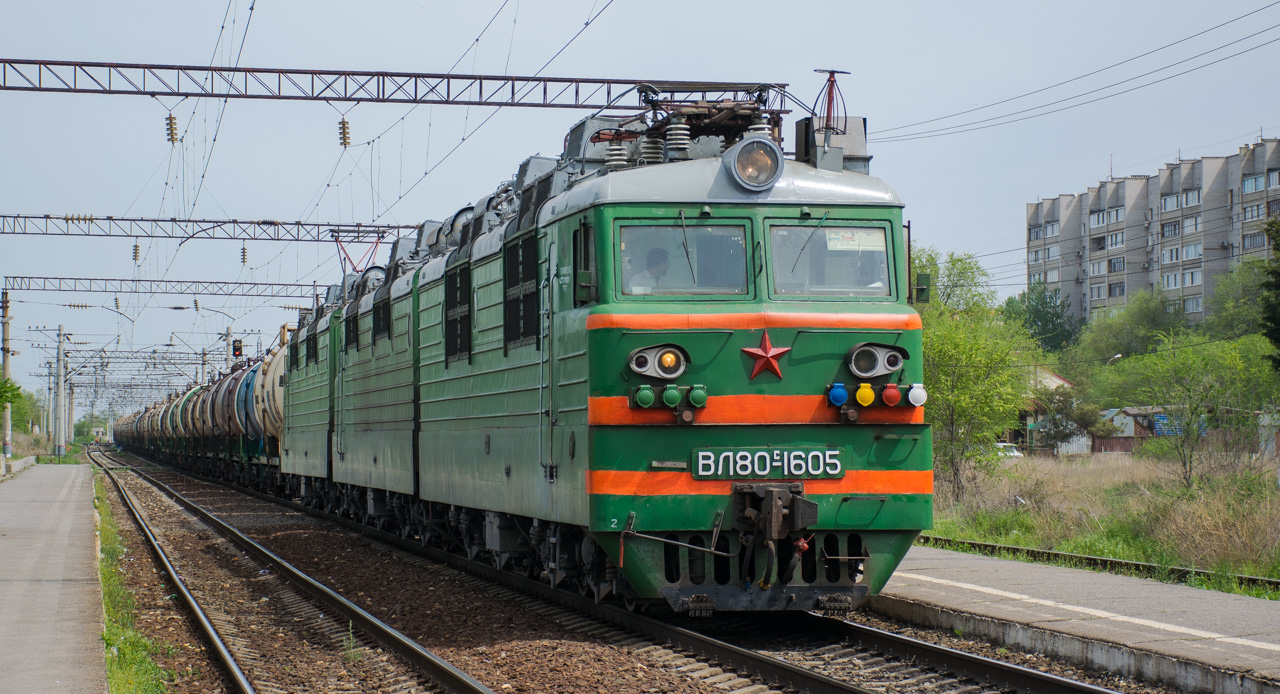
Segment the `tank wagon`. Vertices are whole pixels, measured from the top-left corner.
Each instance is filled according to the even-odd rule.
[[[910,305],[901,202],[889,186],[868,174],[863,121],[849,118],[834,135],[813,118],[798,123],[795,160],[782,155],[779,121],[765,122],[757,102],[688,105],[630,118],[588,117],[574,126],[559,159],[532,157],[492,193],[394,243],[388,263],[342,279],[268,357],[120,421],[115,434],[125,447],[249,484],[427,542],[444,543],[477,558],[632,606],[661,601],[682,612],[809,609],[843,612],[883,586],[919,532],[932,524],[931,432],[924,424],[920,318]]]

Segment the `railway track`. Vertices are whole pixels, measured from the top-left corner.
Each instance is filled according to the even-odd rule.
[[[551,588],[542,582],[499,570],[374,529],[285,500],[237,487],[238,491],[302,513],[332,521],[390,548],[407,563],[439,562],[511,591],[502,598],[521,604],[565,626],[629,651],[658,665],[730,691],[753,694],[776,690],[807,692],[913,692],[981,694],[1020,692],[1055,693],[1100,693],[1112,690],[843,621],[805,613],[755,616],[724,616],[714,621],[686,619],[675,615],[648,616]]]
[[[1225,577],[1221,573],[1185,567],[1167,566],[1109,558],[965,540],[929,535],[920,535],[917,539],[917,544],[945,549],[956,549],[992,556],[1005,556],[1024,557],[1038,562],[1088,568],[1176,583],[1186,583],[1190,578],[1219,579]],[[1242,587],[1253,588],[1280,592],[1280,579],[1232,574],[1227,573],[1226,577]]]
[[[494,694],[488,688],[313,579],[135,467],[119,463],[100,450],[90,450],[89,457],[112,482],[133,519],[225,671],[230,688],[243,694],[294,691],[374,691],[396,694],[439,692],[451,694]],[[160,493],[177,503],[187,514],[166,507]]]

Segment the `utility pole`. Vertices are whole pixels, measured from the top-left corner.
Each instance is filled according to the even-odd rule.
[[[0,369],[0,379],[6,380],[10,377],[11,367],[10,335],[9,294],[5,289],[0,295],[0,329],[2,333],[0,340],[0,358],[2,362]],[[6,469],[7,461],[13,456],[11,421],[11,404],[7,403],[3,405],[3,435],[2,454],[0,458],[0,470]]]
[[[226,345],[226,368],[229,374],[234,363],[234,357],[232,351],[232,335],[231,328],[229,325],[225,332],[224,337]]]
[[[200,379],[199,383],[203,384],[207,382],[207,368],[208,362],[206,349],[202,347],[201,352]]]
[[[44,400],[44,412],[45,420],[43,424],[43,433],[47,443],[52,442],[52,430],[54,426],[53,401],[53,363],[46,361],[46,367],[47,371],[46,396]]]
[[[66,375],[65,348],[64,326],[59,324],[58,334],[57,361],[55,381],[56,395],[56,420],[55,425],[56,431],[54,439],[54,455],[58,457],[64,456],[66,451],[65,385]]]

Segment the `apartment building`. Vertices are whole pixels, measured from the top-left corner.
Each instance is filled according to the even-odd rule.
[[[1181,311],[1190,322],[1201,320],[1207,307],[1204,299],[1212,293],[1219,278],[1247,257],[1268,255],[1272,250],[1261,228],[1268,217],[1280,215],[1280,139],[1264,139],[1229,156],[1206,157],[1167,164],[1154,175],[1111,178],[1078,194],[1064,194],[1027,205],[1027,282],[1043,281],[1068,300],[1073,315],[1087,319],[1124,305],[1130,292],[1161,288],[1172,311]]]

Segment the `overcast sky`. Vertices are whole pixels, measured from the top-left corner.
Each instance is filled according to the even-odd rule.
[[[542,74],[551,76],[774,82],[810,102],[822,85],[813,68],[846,69],[841,84],[850,114],[869,118],[873,174],[885,179],[905,200],[916,243],[981,254],[1002,294],[1015,293],[1024,280],[1025,203],[1094,185],[1110,174],[1149,174],[1176,158],[1233,153],[1241,144],[1280,134],[1280,90],[1275,88],[1280,42],[1113,98],[1005,125],[912,140],[874,142],[875,133],[981,107],[1098,71],[1254,11],[1251,16],[1116,67],[1010,102],[946,120],[882,133],[881,138],[979,121],[1092,92],[1051,109],[1114,94],[1280,38],[1280,2],[1211,3],[1162,0],[951,3],[716,3],[620,0],[493,0],[417,3],[245,0],[196,2],[46,0],[8,5],[0,29],[0,52],[10,58],[290,68],[444,72],[532,74],[594,16],[599,16]],[[495,189],[529,154],[557,155],[567,129],[583,114],[557,109],[503,109],[442,164],[440,159],[493,110],[485,108],[296,102],[188,100],[0,91],[0,213],[98,215],[415,223],[443,217]],[[250,242],[244,266],[238,241],[140,241],[142,261],[132,262],[132,240],[0,236],[0,275],[332,282],[339,277],[334,247]],[[215,312],[164,308],[191,304],[190,297],[119,297],[135,324],[106,310],[63,308],[66,302],[114,306],[112,295],[14,294],[15,378],[28,389],[42,388],[44,354],[27,340],[53,344],[27,327],[64,325],[83,342],[138,348],[169,342],[172,331],[195,346],[212,346],[229,319]],[[282,301],[206,299],[200,305],[232,314],[236,332],[259,330],[265,343],[293,314]],[[164,119],[172,108],[185,138],[176,148],[165,140]],[[336,124],[345,111],[355,143],[377,142],[341,149]]]

